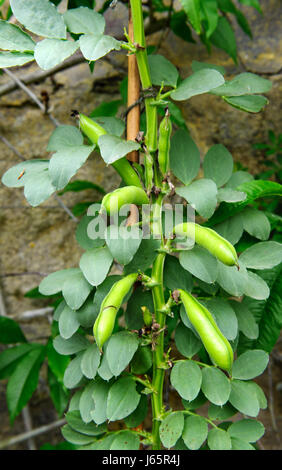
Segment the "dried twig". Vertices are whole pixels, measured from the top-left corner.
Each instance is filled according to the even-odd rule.
[[[24,441],[28,439],[50,431],[63,425],[67,423],[65,419],[61,419],[54,422],[50,424],[42,426],[34,430],[19,434],[19,435],[0,442],[0,449],[4,449],[6,448]]]
[[[46,110],[44,105],[30,89],[12,72],[8,69],[3,67],[3,71],[12,78],[17,85],[29,96],[36,105],[40,108],[43,113],[46,113]],[[56,127],[60,125],[59,121],[54,117],[53,117],[51,113],[46,114]]]
[[[39,317],[43,317],[50,314],[51,313],[53,313],[54,309],[53,307],[47,307],[45,308],[30,310],[11,316],[14,320],[21,321],[28,321],[31,319],[37,318]]]
[[[23,409],[21,413],[23,419],[25,431],[31,433],[32,431],[32,420],[30,412],[29,407],[27,404]],[[27,440],[27,445],[29,450],[36,450],[36,444],[34,439],[33,436],[30,436]]]
[[[21,82],[27,85],[34,83],[38,83],[55,74],[62,71],[80,64],[82,63],[86,63],[86,59],[82,56],[83,55],[79,53],[67,59],[62,63],[49,70],[44,71],[40,70],[26,75],[21,78]],[[167,21],[166,17],[161,19],[150,22],[145,26],[145,31],[147,36],[148,36],[162,30],[166,27]],[[5,95],[17,89],[19,85],[13,81],[0,87],[0,96]],[[111,58],[105,57],[100,60],[105,60],[111,63]],[[121,40],[124,38],[121,36],[115,39]],[[120,67],[118,64],[114,65],[116,67]]]
[[[0,140],[9,148],[22,160],[24,161],[26,160],[25,157],[23,157],[20,153],[6,138],[2,136],[0,136]]]
[[[79,221],[79,220],[71,211],[64,203],[61,199],[56,193],[54,196],[54,197],[58,203],[63,209],[71,218],[74,222],[78,223]]]
[[[59,72],[85,62],[85,58],[81,55],[77,56],[74,56],[69,59],[67,59],[62,63],[53,68],[46,71],[39,70],[26,75],[21,78],[21,82],[27,85],[34,83],[38,83],[43,81],[50,76],[54,75]],[[17,89],[19,85],[13,81],[0,87],[0,96],[5,95]]]
[[[3,71],[13,80],[37,105],[44,113],[45,110],[44,105],[40,102],[35,94],[31,91],[29,89],[15,74],[8,69],[4,67]]]
[[[34,271],[35,272],[27,272],[17,273],[19,272],[13,273],[8,273],[0,274],[0,278],[11,277],[23,276],[28,275],[35,275],[44,277],[47,276],[47,273],[38,272]]]
[[[6,316],[6,308],[4,302],[3,296],[2,294],[2,290],[0,286],[0,316]]]

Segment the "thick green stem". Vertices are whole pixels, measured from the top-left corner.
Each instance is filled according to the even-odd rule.
[[[136,56],[138,64],[139,70],[140,78],[143,88],[150,88],[152,85],[150,74],[148,61],[146,49],[146,43],[144,30],[143,17],[142,4],[140,0],[130,0],[131,12],[133,25],[134,37],[134,42],[137,49]]]
[[[155,348],[153,354],[153,368],[152,387],[155,393],[152,393],[152,425],[153,449],[157,450],[161,448],[161,444],[159,434],[159,428],[162,416],[163,408],[163,386],[165,369],[163,367],[164,357],[164,331],[161,331],[157,336]],[[134,39],[136,50],[136,56],[142,87],[144,92],[149,94],[152,84],[147,54],[143,20],[142,4],[141,0],[130,0],[131,12],[133,25]],[[153,264],[152,271],[152,279],[157,283],[152,289],[156,323],[160,324],[160,330],[164,329],[166,315],[161,312],[165,305],[163,282],[163,269],[166,252],[160,252],[157,256]],[[157,147],[157,107],[153,105],[155,98],[151,96],[145,97],[146,123],[146,129],[145,144],[150,155],[147,163],[152,165],[151,160],[155,158]],[[152,227],[153,235],[160,235],[162,248],[164,247],[163,239],[162,222],[161,224],[162,204],[165,195],[161,194],[154,199],[153,220]],[[159,180],[158,170],[154,164],[154,179],[155,185]],[[145,167],[146,165],[146,154],[145,156]]]
[[[163,386],[165,369],[163,368],[164,356],[164,331],[161,331],[156,340],[155,349],[153,353],[153,371],[152,386],[157,393],[152,393],[152,410],[153,420],[152,424],[153,450],[157,450],[161,448],[159,430],[163,409]],[[165,253],[159,253],[155,261],[153,267],[153,273],[154,279],[158,281],[161,284],[152,289],[156,321],[159,325],[161,330],[164,328],[166,315],[160,312],[165,303],[163,291],[163,268],[165,256]]]
[[[134,35],[134,41],[137,48],[136,56],[140,77],[143,90],[151,89],[152,85],[146,47],[146,43],[144,30],[142,4],[141,0],[132,0],[130,1]],[[145,139],[145,143],[149,152],[155,152],[157,148],[157,107],[150,104],[155,100],[151,96],[145,99],[146,120],[147,128]]]
[[[158,323],[160,332],[157,337],[155,348],[153,354],[153,371],[152,386],[157,393],[152,395],[152,409],[153,421],[152,426],[153,446],[153,450],[157,450],[161,448],[159,430],[163,409],[163,386],[165,369],[163,368],[164,358],[164,331],[161,331],[165,326],[166,315],[161,312],[165,305],[164,291],[163,286],[163,270],[166,253],[160,252],[157,256],[153,264],[152,271],[152,278],[157,284],[152,290],[156,323]],[[153,215],[154,219],[155,232],[159,233],[162,238],[162,229],[161,216],[163,195],[159,195],[155,202]]]

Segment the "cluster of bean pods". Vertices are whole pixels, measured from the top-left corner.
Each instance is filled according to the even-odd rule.
[[[213,363],[223,369],[230,372],[233,361],[233,351],[231,345],[221,332],[210,312],[190,294],[182,289],[178,289],[179,297],[185,308],[187,316],[201,339],[203,344]],[[134,273],[125,276],[114,284],[102,303],[99,314],[93,328],[94,338],[101,351],[105,343],[112,335],[118,311],[137,279],[140,273]],[[122,187],[104,196],[101,206],[108,214],[117,212],[123,205],[130,204],[140,205],[149,204],[150,201],[137,174],[127,159],[123,157],[112,164],[127,186]],[[192,222],[186,222],[175,226],[172,233],[173,236],[193,238],[197,244],[206,249],[221,262],[229,266],[238,266],[238,259],[236,251],[232,244],[211,229]],[[159,131],[158,154],[158,165],[161,173],[164,177],[169,170],[169,153],[172,128],[168,110],[160,124]],[[81,131],[96,145],[100,136],[107,133],[101,126],[85,115],[79,113],[79,122]]]

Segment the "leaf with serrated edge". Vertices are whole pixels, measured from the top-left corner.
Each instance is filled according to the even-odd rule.
[[[27,353],[19,363],[8,381],[7,390],[7,401],[11,422],[14,422],[15,418],[26,404],[31,397],[37,386],[39,377],[39,370],[44,357],[44,347],[34,349]]]

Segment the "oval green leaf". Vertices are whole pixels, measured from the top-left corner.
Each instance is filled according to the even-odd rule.
[[[231,450],[232,445],[231,443],[231,439],[229,435],[225,430],[218,428],[213,428],[209,431],[208,436],[208,445],[211,451],[212,450]]]
[[[208,434],[208,426],[206,421],[203,417],[199,416],[190,416],[185,419],[184,429],[183,431],[182,438],[185,444],[189,449],[194,450],[198,450],[202,445],[206,439]]]
[[[232,377],[236,379],[245,380],[249,380],[262,374],[267,366],[269,360],[269,356],[266,352],[262,350],[254,349],[255,350],[250,350],[243,353],[234,361],[232,369]]]
[[[180,437],[182,433],[184,425],[184,417],[182,411],[177,411],[171,413],[165,417],[161,423],[159,431],[161,440],[164,447],[169,449],[174,446],[177,441]]]
[[[209,92],[214,89],[218,87],[224,83],[224,77],[217,70],[211,69],[201,69],[193,74],[182,81],[175,91],[171,93],[171,99],[178,101],[186,100],[194,96]]]
[[[128,377],[122,377],[112,385],[109,391],[107,403],[107,417],[109,421],[114,421],[122,419],[126,417],[132,413],[137,407],[139,403],[140,399],[140,394],[136,390],[136,383],[132,378]]]
[[[200,367],[196,363],[192,361],[182,361],[184,362],[179,362],[173,366],[171,373],[170,380],[173,387],[174,387],[181,397],[188,401],[194,400],[198,394],[200,390],[202,381],[202,375]]]
[[[190,359],[201,349],[202,345],[201,341],[195,336],[191,329],[188,328],[180,323],[175,330],[175,340],[176,346],[179,352],[185,357]]]
[[[113,260],[112,255],[107,246],[102,247],[94,248],[85,252],[82,256],[79,264],[82,271],[85,277],[89,283],[93,286],[97,286],[101,284],[105,279],[112,264]]]
[[[265,429],[262,423],[256,420],[250,419],[243,419],[232,423],[228,430],[229,435],[232,437],[238,438],[248,442],[255,442],[263,436]]]
[[[64,39],[66,38],[66,28],[63,17],[58,11],[54,4],[48,0],[29,0],[27,8],[26,0],[11,0],[10,3],[11,8],[17,20],[28,30],[40,36],[51,38]]]
[[[205,178],[211,179],[216,183],[217,187],[223,186],[230,178],[232,174],[233,170],[233,160],[232,156],[225,146],[221,144],[216,144],[211,147],[208,151],[204,158],[203,166],[204,174]]]
[[[216,208],[217,204],[217,187],[215,183],[210,179],[202,178],[193,182],[188,186],[175,188],[176,194],[182,197],[203,217],[208,219],[212,216]]]
[[[215,257],[214,257],[205,249],[196,245],[192,250],[181,251],[179,259],[181,266],[188,271],[194,276],[207,283],[210,284],[214,283],[217,278],[218,270],[218,263]]]
[[[231,389],[230,382],[224,373],[220,370],[216,368],[211,367],[209,368],[204,368],[202,371],[202,383],[201,388],[204,394],[208,399],[212,403],[216,405],[224,405],[228,400],[230,395]]]
[[[129,363],[137,350],[139,344],[138,337],[132,333],[128,331],[121,331],[111,336],[108,342],[106,350],[106,356],[109,367],[114,376],[120,375],[122,371],[126,368]]]
[[[262,242],[256,243],[247,249],[240,255],[240,259],[247,268],[254,269],[262,270],[266,269],[270,269],[282,262],[282,244],[278,242],[274,241],[268,241],[266,242]]]
[[[174,134],[171,140],[170,155],[170,161],[171,169],[173,173],[180,181],[186,185],[190,183],[197,175],[199,171],[200,165],[200,153],[194,141],[189,134],[186,129],[178,129]]]
[[[239,411],[244,414],[251,417],[255,417],[258,415],[260,407],[256,390],[254,388],[252,382],[245,382],[238,380],[233,379],[231,383],[231,391],[229,399],[230,403]]]

